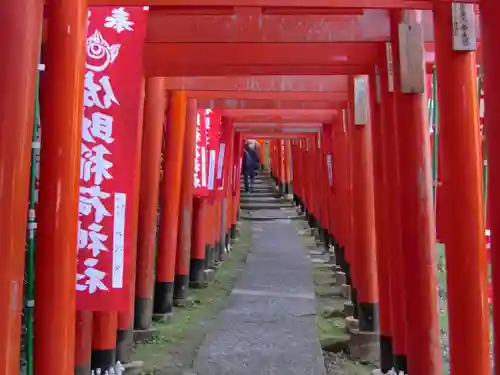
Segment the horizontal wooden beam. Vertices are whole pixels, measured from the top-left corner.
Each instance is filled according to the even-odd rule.
[[[307,14],[306,10],[312,12],[311,8],[305,9],[304,13],[279,15],[266,13],[241,11],[237,8],[232,12],[208,15],[187,13],[180,13],[177,7],[175,12],[170,8],[152,9],[148,22],[146,42],[157,43],[310,43],[357,42],[391,41],[389,16],[387,10],[377,9],[368,9],[357,15]],[[434,42],[433,17],[431,10],[423,10],[421,22],[423,29],[424,42]],[[476,22],[476,33],[480,36],[479,22]]]
[[[369,72],[374,61],[379,55],[382,44],[378,43],[147,43],[144,49],[144,68],[146,76],[199,76],[266,75],[322,75],[345,74],[361,74]]]
[[[215,43],[250,43],[265,42],[269,43],[344,42],[385,41],[390,39],[389,19],[386,10],[367,10],[361,15],[279,15],[238,13],[234,14],[213,15],[185,14],[172,13],[169,8],[161,8],[150,11],[146,42],[159,43],[200,43],[204,42]]]
[[[240,76],[245,75],[249,76],[272,75],[318,75],[322,76],[327,75],[355,75],[368,74],[373,70],[373,66],[348,65],[314,66],[267,65],[267,66],[244,65],[238,66],[233,65],[213,66],[201,66],[195,67],[185,66],[163,67],[158,64],[153,64],[148,65],[144,72],[147,77],[158,76],[156,77],[185,76],[219,76],[223,75],[230,76]]]
[[[146,64],[155,61],[166,66],[189,65],[194,67],[198,66],[231,65],[239,66],[244,65],[297,65],[301,66],[346,64],[351,65],[363,65],[373,63],[379,55],[381,50],[381,43],[363,42],[365,43],[147,43],[144,52]]]
[[[254,77],[242,76],[218,76],[208,77],[204,76],[192,77],[165,77],[164,82],[166,90],[187,90],[191,96],[198,98],[212,98],[231,97],[237,93],[237,98],[252,99],[264,98],[267,99],[290,99],[303,98],[305,94],[313,94],[318,95],[319,100],[327,100],[331,98],[335,98],[335,95],[342,95],[338,98],[343,98],[348,88],[347,84],[348,80],[346,75],[304,76],[268,75]],[[302,96],[297,97],[298,93]]]
[[[338,112],[334,109],[320,110],[307,110],[295,109],[291,110],[275,109],[262,109],[258,110],[250,109],[226,109],[222,111],[222,115],[232,119],[238,122],[289,122],[293,121],[298,123],[325,122],[331,122]]]
[[[278,100],[258,99],[260,100],[248,99],[197,99],[198,108],[227,109],[284,109],[291,110],[296,109],[319,110],[331,109],[340,106],[340,102],[336,101],[324,101],[310,100],[306,99],[302,100],[297,99],[293,100]]]
[[[245,139],[302,139],[310,137],[314,135],[316,133],[308,133],[310,132],[302,133],[256,133],[252,132],[246,133],[242,132],[244,133],[240,133],[244,136]]]
[[[267,131],[275,129],[290,128],[290,129],[297,128],[321,128],[324,124],[321,122],[300,122],[294,121],[272,122],[247,122],[237,121],[233,123],[235,129],[243,129],[247,128],[258,129],[264,129]]]
[[[120,6],[152,6],[175,7],[183,6],[192,7],[276,7],[294,8],[296,7],[317,8],[351,8],[384,9],[426,9],[430,7],[432,3],[431,1],[386,0],[358,0],[356,1],[348,0],[247,0],[89,0],[89,6],[107,5]],[[433,2],[442,2],[451,3],[451,1],[473,3],[479,3],[479,0],[433,0]]]

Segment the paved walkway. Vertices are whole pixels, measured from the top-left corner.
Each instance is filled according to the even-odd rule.
[[[292,222],[286,219],[290,217],[290,210],[268,209],[260,211],[255,209],[252,214],[283,219],[253,222],[253,246],[248,258],[246,271],[230,295],[227,308],[221,312],[213,329],[206,337],[199,351],[194,368],[196,375],[325,375],[325,370],[321,349],[317,336],[315,322],[316,308],[311,271],[311,261],[302,247],[300,239]]]

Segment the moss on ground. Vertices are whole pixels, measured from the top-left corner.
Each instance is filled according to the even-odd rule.
[[[335,282],[335,277],[331,264],[316,264],[312,263],[312,275],[316,298],[317,310],[317,314],[316,323],[319,340],[324,352],[325,364],[328,375],[371,375],[372,371],[375,367],[369,363],[363,363],[350,359],[344,352],[347,348],[347,343],[349,339],[349,335],[346,331],[344,319],[342,312],[344,304],[347,300],[340,296],[340,289]],[[323,249],[317,242],[316,239],[307,232],[308,227],[307,222],[298,219],[295,223],[301,238],[302,245],[306,251],[319,251]]]
[[[223,308],[228,297],[237,279],[244,269],[246,259],[251,247],[251,222],[241,222],[239,240],[234,243],[230,257],[224,261],[215,274],[214,278],[205,289],[190,289],[190,296],[194,302],[193,306],[186,308],[175,308],[172,320],[168,323],[155,323],[154,327],[158,330],[153,340],[136,344],[133,360],[139,360],[145,362],[143,374],[148,375],[181,375],[184,370],[191,368],[198,349],[209,329],[215,321],[219,311]]]

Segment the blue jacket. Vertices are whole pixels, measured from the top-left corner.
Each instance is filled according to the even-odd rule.
[[[243,162],[242,169],[245,170],[250,171],[254,170],[258,168],[260,163],[259,160],[256,150],[255,150],[251,148],[247,145],[245,145],[243,157]]]

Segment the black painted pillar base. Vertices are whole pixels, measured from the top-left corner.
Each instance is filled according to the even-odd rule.
[[[131,357],[133,349],[134,340],[133,339],[134,332],[132,326],[128,329],[118,329],[117,332],[116,356],[116,360],[122,363],[126,363],[131,361]]]
[[[394,366],[393,355],[392,341],[392,337],[384,335],[379,335],[380,345],[380,364],[382,373],[385,374],[391,370]]]
[[[357,290],[355,287],[351,286],[351,301],[353,305],[354,309],[354,313],[353,317],[359,320],[359,304],[358,299]]]
[[[308,223],[308,225],[312,228],[313,226],[313,219],[312,215],[306,207],[305,213],[306,219]]]
[[[219,263],[221,261],[220,254],[220,249],[221,245],[219,241],[216,241],[214,247],[214,259],[215,263]]]
[[[150,328],[152,324],[153,302],[153,298],[148,298],[136,297],[134,307],[134,328],[138,330],[146,330]]]
[[[335,250],[339,248],[340,247],[339,244],[336,239],[334,235],[330,233],[328,234],[329,236],[329,244],[333,246],[335,249]]]
[[[345,273],[345,249],[343,246],[339,246],[335,248],[335,255],[336,265],[338,265]]]
[[[210,246],[211,245],[207,244],[205,246],[205,269],[209,269],[211,266],[210,261],[211,263],[210,256],[211,256],[210,251]]]
[[[155,282],[154,305],[154,309],[153,307],[154,314],[168,314],[172,313],[173,309],[174,282]]]
[[[192,287],[200,287],[204,285],[205,277],[205,259],[199,259],[191,258],[190,262],[189,285]]]
[[[365,332],[374,332],[378,331],[378,304],[371,302],[358,302],[359,324],[359,330]]]
[[[325,229],[323,233],[323,242],[325,250],[328,251],[330,246],[330,236],[327,229]]]
[[[350,267],[350,263],[345,260],[344,261],[344,270],[346,277],[346,284],[352,286],[353,286],[351,275]]]
[[[232,240],[233,238],[233,241],[236,237],[236,224],[232,224],[230,230],[230,234]]]
[[[225,250],[226,246],[225,243],[226,243],[224,239],[224,242],[219,242],[219,247],[218,252],[220,261],[224,261],[226,259],[226,255]],[[224,238],[225,240],[225,237]]]
[[[87,375],[91,373],[91,364],[90,362],[88,363],[75,365],[74,374],[75,375]]]
[[[175,303],[175,300],[186,300],[188,297],[189,275],[180,275],[176,274],[175,276],[174,287],[174,293],[173,298]]]
[[[101,373],[103,374],[116,364],[116,349],[103,349],[99,350],[97,349],[93,349],[91,355],[91,369],[94,370],[101,369]]]
[[[393,357],[394,363],[394,368],[396,372],[397,373],[402,372],[405,374],[409,373],[408,372],[407,365],[407,356],[405,355],[398,354],[394,354],[394,359]]]

